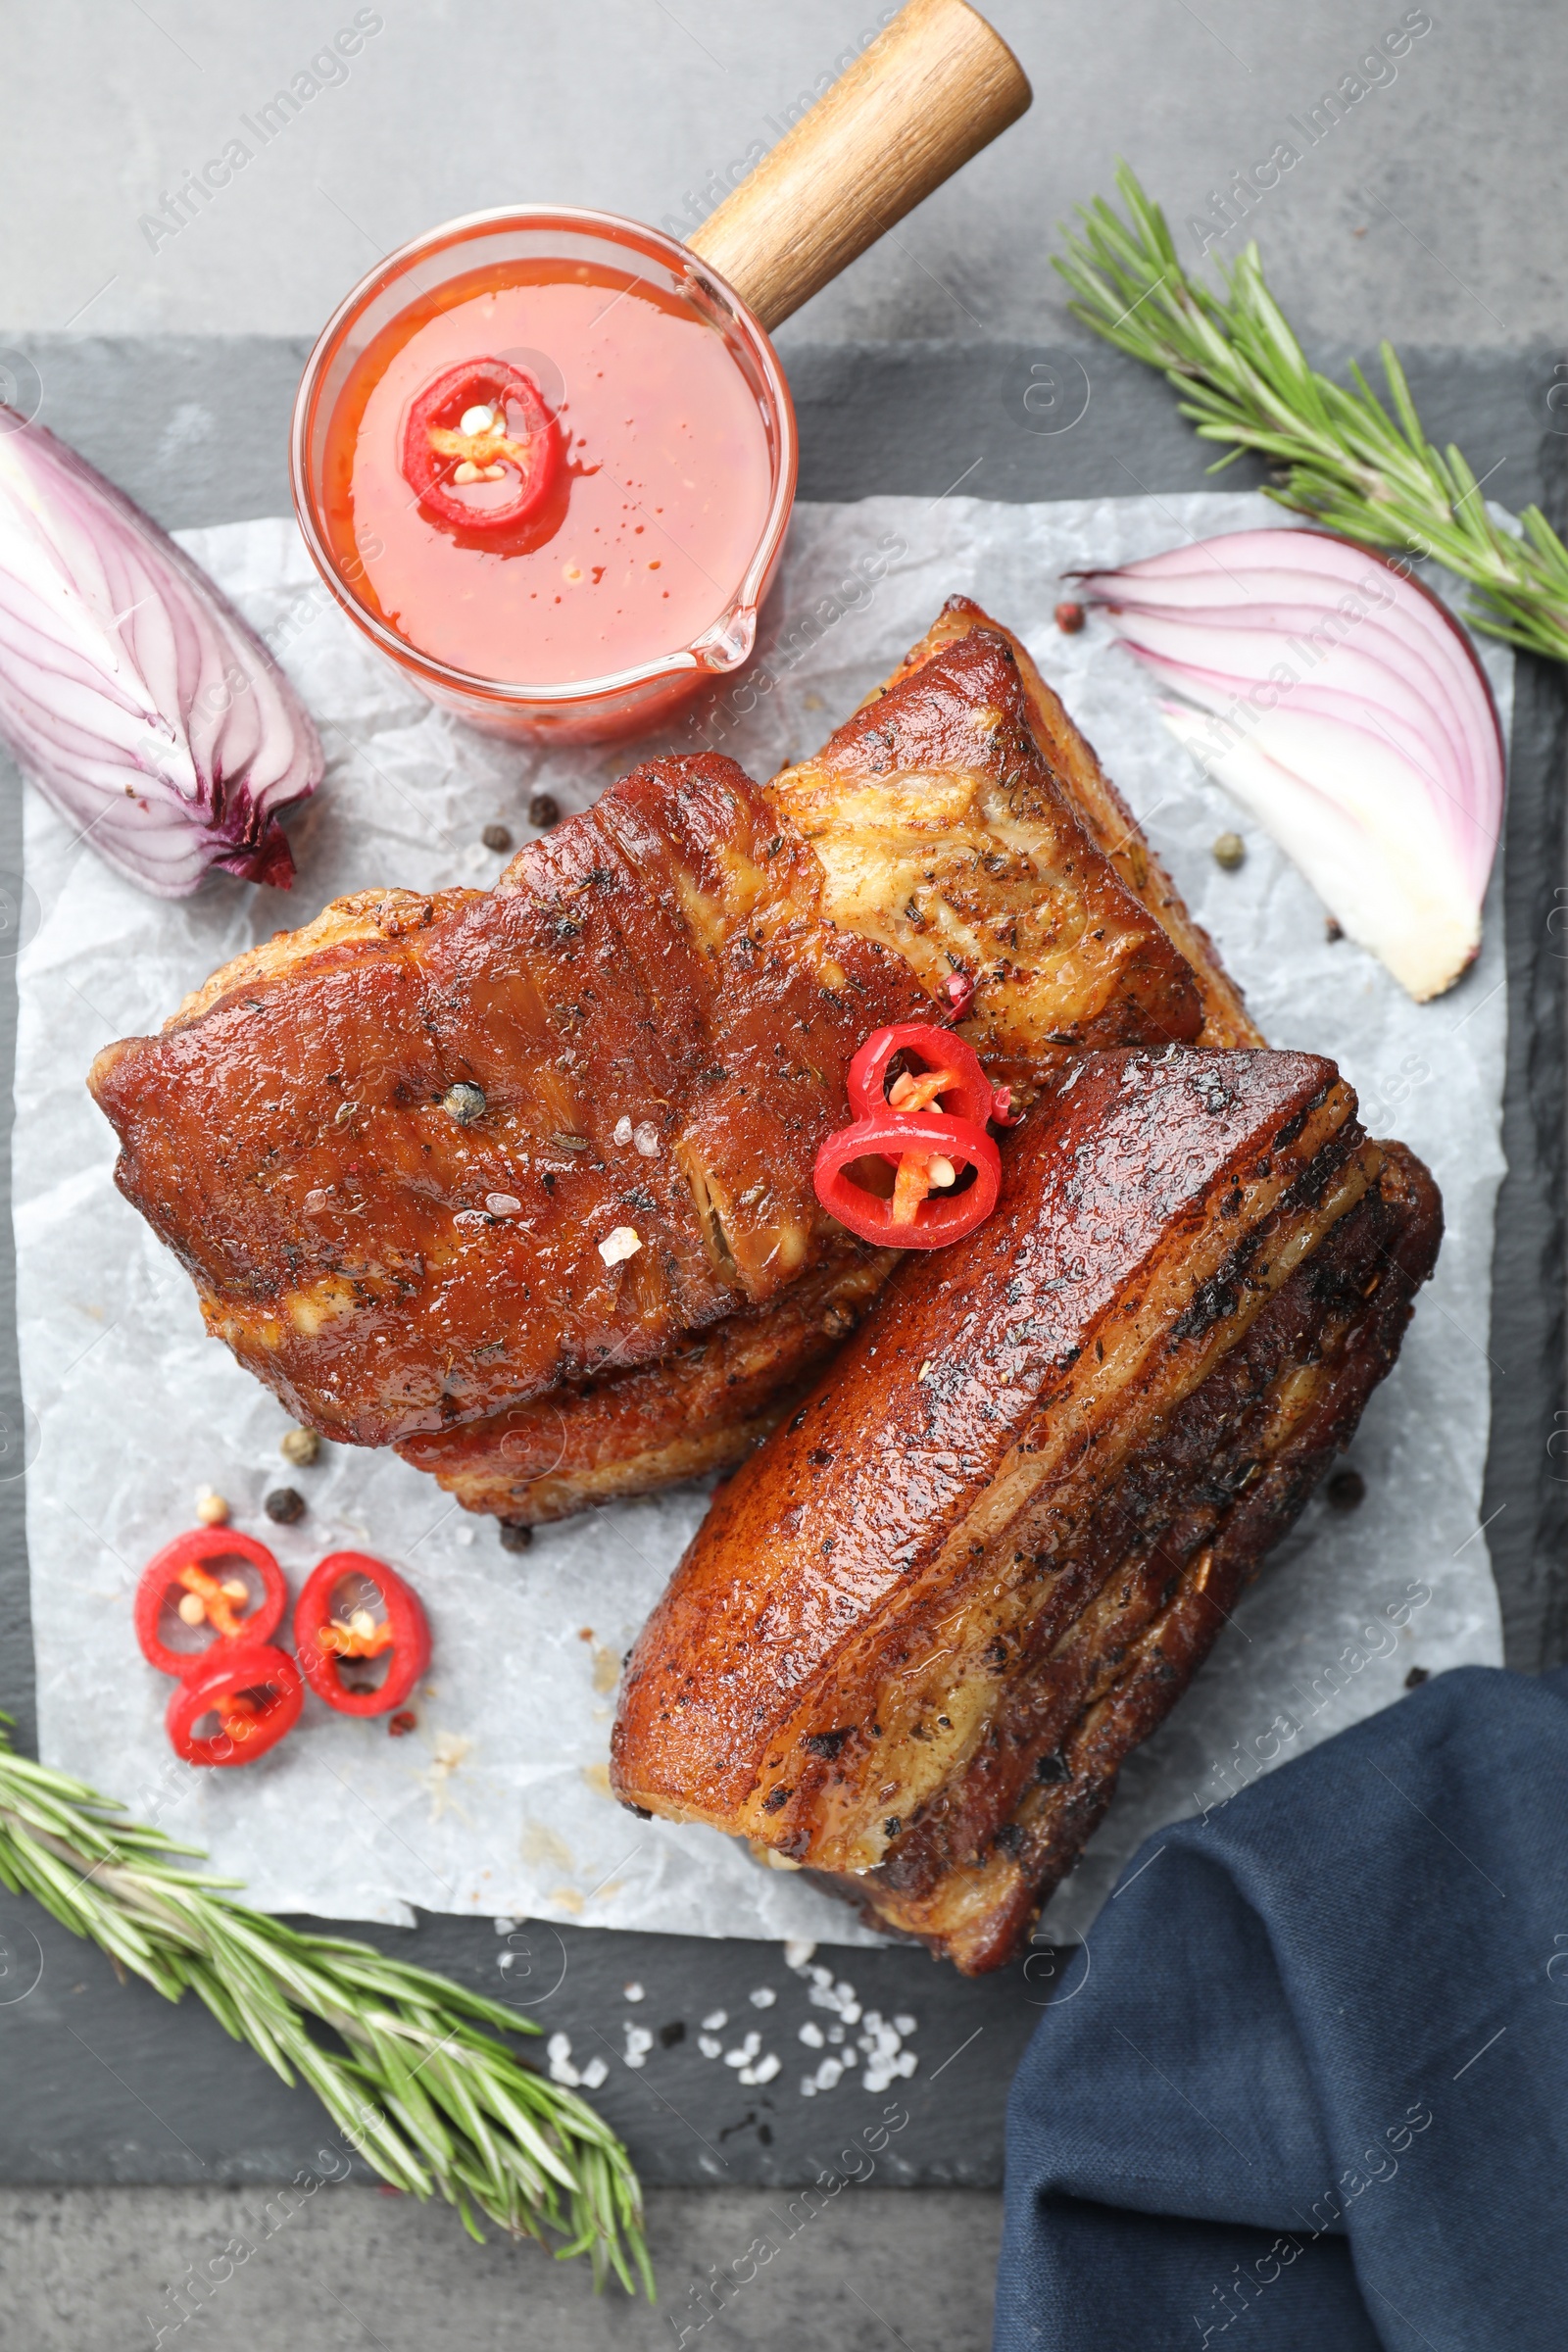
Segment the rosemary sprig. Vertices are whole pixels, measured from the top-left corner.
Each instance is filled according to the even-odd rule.
[[[1232,445],[1213,472],[1250,448],[1269,459],[1277,475],[1267,495],[1362,544],[1439,561],[1477,591],[1469,617],[1476,628],[1549,658],[1568,661],[1568,550],[1537,506],[1524,510],[1517,538],[1489,514],[1475,475],[1456,446],[1440,453],[1426,439],[1396,354],[1386,340],[1380,348],[1393,413],[1380,401],[1354,362],[1349,390],[1310,368],[1298,340],[1266,285],[1256,245],[1250,242],[1232,267],[1220,266],[1223,294],[1191,279],[1182,267],[1163,214],[1124,163],[1115,175],[1127,218],[1100,197],[1077,211],[1083,234],[1064,229],[1067,253],[1054,262],[1077,298],[1068,306],[1079,319],[1123,351],[1165,373],[1201,438]]]
[[[598,2288],[612,2272],[633,2295],[637,2279],[653,2297],[638,2180],[622,2144],[585,2101],[522,2065],[495,2034],[537,2034],[541,2028],[501,2004],[357,1941],[298,1932],[233,1898],[234,1882],[193,1872],[172,1857],[200,1856],[152,1828],[117,1819],[119,1808],[86,1785],[20,1756],[0,1727],[0,1883],[34,1896],[70,1931],[99,1943],[119,1969],[135,1973],[173,2002],[192,1989],[230,2034],[254,2047],[288,2084],[301,2076],[319,2097],[349,2146],[398,2187],[423,2199],[437,2192],[457,2207],[471,2235],[482,2237],[476,2215],[551,2247],[559,2258],[588,2254]]]

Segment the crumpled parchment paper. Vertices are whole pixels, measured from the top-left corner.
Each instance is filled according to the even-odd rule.
[[[541,1534],[521,1556],[393,1455],[333,1446],[308,1471],[282,1461],[283,1410],[204,1333],[190,1282],[112,1186],[115,1140],[82,1085],[93,1053],[116,1036],[154,1029],[219,962],[354,888],[487,883],[503,863],[478,838],[499,820],[522,840],[530,790],[579,808],[631,762],[626,750],[531,753],[469,733],[400,683],[329,605],[291,521],[276,518],[179,534],[279,654],[321,726],[331,764],[319,796],[292,830],[300,876],[288,897],[217,877],[182,905],[156,902],[107,869],[34,792],[27,792],[14,1169],[21,1354],[27,1414],[27,1518],[43,1753],[199,1845],[267,1908],[406,1922],[413,1907],[708,1935],[867,1941],[848,1908],[713,1833],[634,1820],[610,1799],[606,1761],[619,1662],[706,1507],[697,1490],[609,1508]],[[1051,615],[1072,566],[1112,564],[1201,536],[1280,520],[1259,498],[1209,494],[1028,506],[953,498],[799,507],[754,670],[652,748],[721,748],[760,777],[818,743],[923,630],[951,592],[970,593],[1022,632],[1214,935],[1271,1041],[1333,1054],[1358,1090],[1371,1132],[1401,1136],[1431,1163],[1445,1192],[1448,1238],[1394,1376],[1374,1398],[1353,1450],[1367,1499],[1350,1515],[1317,1501],[1254,1586],[1175,1717],[1130,1762],[1110,1817],[1043,1923],[1057,1937],[1081,1931],[1144,1834],[1397,1697],[1408,1669],[1500,1660],[1499,1620],[1479,1512],[1489,1415],[1489,1292],[1505,1021],[1500,894],[1494,889],[1481,960],[1454,993],[1420,1008],[1360,950],[1326,939],[1323,907],[1255,828],[1240,872],[1221,872],[1209,845],[1237,816],[1162,728],[1152,691],[1101,622],[1064,637]],[[256,1767],[200,1773],[173,1759],[161,1722],[171,1687],[140,1660],[130,1624],[134,1583],[151,1551],[188,1523],[203,1484],[230,1498],[236,1523],[272,1544],[294,1587],[329,1547],[367,1547],[405,1571],[426,1601],[435,1653],[412,1737],[332,1715],[312,1697],[297,1734]],[[284,1483],[306,1494],[308,1517],[274,1530],[261,1512],[264,1493]],[[1507,719],[1510,657],[1481,649]]]

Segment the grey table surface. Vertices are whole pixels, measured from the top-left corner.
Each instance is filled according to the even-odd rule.
[[[810,0],[739,12],[698,0],[516,7],[476,55],[471,22],[447,5],[381,9],[347,80],[319,90],[222,196],[161,237],[142,222],[356,15],[280,0],[256,10],[59,0],[43,20],[0,5],[0,181],[12,229],[0,272],[0,369],[169,525],[282,511],[282,428],[305,345],[330,305],[375,253],[446,214],[541,192],[691,225],[710,188],[884,13]],[[976,458],[973,491],[1005,499],[1197,486],[1204,462],[1161,385],[1076,337],[1048,268],[1052,223],[1128,153],[1180,223],[1338,84],[1385,23],[1339,0],[1250,6],[1134,0],[1112,12],[1012,0],[989,12],[1024,57],[1039,96],[1026,122],[806,311],[780,338],[802,412],[808,497],[941,490]],[[269,2231],[266,2197],[314,2148],[313,2117],[201,2020],[172,2013],[60,1936],[38,1992],[0,2026],[1,2316],[28,2345],[89,2347],[157,2339],[172,2282],[245,2226],[261,2251],[227,2289],[221,2319],[265,2344],[421,2343],[592,2345],[662,2340],[668,2321],[586,2301],[579,2279],[503,2246],[478,2254],[434,2214],[346,2184]],[[1280,290],[1323,365],[1400,337],[1435,438],[1452,432],[1506,504],[1561,495],[1565,446],[1550,394],[1564,376],[1554,237],[1568,170],[1558,138],[1568,36],[1549,5],[1510,0],[1435,17],[1388,83],[1348,105],[1250,220]],[[716,2343],[983,2343],[995,2204],[973,2187],[997,2179],[1002,2092],[1039,1993],[1015,1980],[966,1987],[914,1954],[852,1954],[846,1970],[869,1996],[919,2011],[924,2059],[898,2163],[844,2198],[707,2337]],[[1561,1270],[1545,1203],[1560,1169],[1560,973],[1548,949],[1562,867],[1553,821],[1562,757],[1555,692],[1537,672],[1522,680],[1522,724],[1542,790],[1510,845],[1510,1185],[1499,1226],[1510,1344],[1534,1370],[1488,1473],[1512,1659],[1530,1665],[1562,1653],[1560,1494],[1540,1471],[1560,1413]],[[779,2214],[779,2188],[838,2152],[796,2112],[715,2117],[706,2165],[692,2133],[629,2077],[602,2094],[656,2183],[652,2222],[667,2305]],[[635,1972],[672,2022],[733,1984],[720,1949],[678,1939],[577,1936],[564,1985],[590,2016]],[[29,1683],[19,1482],[0,1482],[0,1700],[26,1716]],[[1080,364],[1092,379],[1088,411],[1070,434],[1033,434],[1021,401],[1033,368]],[[495,1961],[456,1921],[418,1930],[423,1956],[481,1977]],[[16,792],[0,795],[0,873],[19,869]],[[699,2114],[678,2045],[661,2082],[670,2102]],[[11,1326],[9,1252],[0,1252],[0,1329]]]

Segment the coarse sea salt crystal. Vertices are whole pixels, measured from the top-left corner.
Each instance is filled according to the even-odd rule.
[[[609,2071],[606,2061],[596,2054],[581,2071],[580,2079],[582,2086],[592,2089],[599,2087],[607,2079]]]
[[[776,1991],[771,1986],[762,1985],[752,1990],[749,1997],[752,2004],[760,2009],[769,2008],[775,2004],[777,1997]]]
[[[906,2013],[901,2013],[893,2019],[894,2027],[901,2035],[906,2036],[913,2034],[917,2029],[917,2019]]]
[[[741,2071],[737,2079],[742,2084],[755,2085],[764,2084],[774,2079],[780,2071],[781,2061],[777,2054],[770,2052],[759,2060],[755,2066]]]
[[[563,2032],[551,2036],[547,2044],[550,2077],[552,2081],[568,2087],[577,2087],[582,2080],[579,2071],[570,2063],[571,2043],[569,2037]]]
[[[760,2034],[754,2032],[748,2034],[738,2047],[725,2053],[725,2064],[736,2068],[749,2066],[757,2056],[760,2048]]]
[[[824,2035],[821,2028],[812,2021],[808,2021],[799,2028],[799,2039],[811,2048],[822,2048],[824,2041]]]
[[[598,1244],[598,1250],[604,1263],[609,1266],[623,1262],[636,1254],[643,1245],[635,1229],[629,1226],[618,1226],[603,1241]]]
[[[784,1964],[793,1971],[802,1971],[810,1963],[816,1948],[814,1939],[787,1939],[783,1946]]]
[[[707,2059],[717,2059],[722,2053],[722,2041],[715,2036],[705,2034],[699,2035],[698,2046],[701,2053]]]
[[[633,1137],[633,1127],[629,1116],[623,1114],[617,1121],[612,1134],[612,1143],[623,1148],[631,1144]]]
[[[645,1997],[645,1989],[641,1983],[634,1981],[623,1985],[623,1997],[627,2002],[634,2003],[641,2002]]]
[[[728,2022],[727,2011],[719,2007],[703,2018],[701,2024],[703,2031],[710,2034],[719,2032]]]
[[[644,2065],[648,2051],[652,2049],[654,2036],[646,2030],[627,2023],[624,2027],[626,2044],[625,2061],[629,2068],[639,2069]]]
[[[815,2079],[818,2089],[830,2089],[836,2086],[841,2078],[843,2070],[839,2061],[833,2057],[825,2057],[816,2071]]]

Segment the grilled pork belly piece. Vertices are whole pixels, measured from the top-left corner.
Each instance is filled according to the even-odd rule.
[[[707,757],[651,762],[516,858],[492,893],[366,894],[226,967],[155,1038],[124,1041],[99,1055],[89,1083],[122,1142],[116,1181],[193,1274],[209,1327],[303,1419],[336,1438],[378,1445],[665,1352],[685,1334],[765,1300],[848,1246],[811,1192],[814,1152],[844,1115],[846,1064],[869,1028],[931,1011],[930,999],[898,956],[826,920],[819,863],[732,761]],[[603,1248],[623,1227],[641,1246],[624,1258]]]
[[[1030,700],[1014,643],[976,611],[968,630],[933,647],[926,658],[842,725],[815,759],[782,771],[768,787],[769,798],[814,848],[827,873],[824,905],[832,919],[899,953],[935,995],[955,968],[979,980],[972,1012],[958,1027],[996,1077],[1028,1088],[1082,1048],[1192,1041],[1204,1020],[1196,976],[1163,928],[1094,845],[1034,732]]]
[[[869,696],[863,710],[895,692],[944,649],[980,630],[1003,638],[1012,653],[1021,678],[1034,743],[1080,822],[1127,886],[1160,924],[1194,972],[1202,1004],[1203,1024],[1196,1043],[1212,1048],[1262,1046],[1266,1041],[1248,1013],[1241,991],[1225,969],[1210,935],[1191,915],[1173,882],[1121,795],[1105,775],[1094,750],[1044,678],[1023,641],[966,596],[950,597],[933,626],[887,680]]]
[[[829,909],[839,921],[893,946],[935,988],[957,962],[980,977],[973,1015],[959,1028],[995,1070],[1030,1091],[1043,1071],[1082,1044],[1192,1040],[1222,1046],[1262,1043],[1206,934],[1195,924],[1131,814],[1019,641],[965,598],[955,598],[888,681],[812,760],[781,772],[767,794],[807,834],[825,862]],[[405,1445],[405,1458],[429,1471],[469,1509],[537,1524],[612,1495],[638,1494],[744,1459],[850,1325],[785,1302],[727,1321],[658,1365],[598,1379]],[[857,1307],[870,1295],[860,1272],[848,1270]],[[1084,834],[1104,854],[1084,865]]]
[[[981,630],[942,651],[885,707],[876,748],[844,755],[842,792],[858,808],[856,901],[842,906],[785,807],[717,757],[652,761],[514,859],[493,893],[365,893],[219,972],[156,1038],[123,1041],[99,1056],[90,1084],[122,1142],[116,1181],[194,1275],[209,1327],[303,1419],[335,1438],[374,1445],[454,1429],[558,1391],[575,1415],[578,1386],[683,1351],[689,1336],[757,1310],[806,1274],[858,1261],[849,1237],[818,1208],[809,1179],[817,1146],[846,1117],[844,1068],[868,1031],[930,1009],[960,950],[981,959],[974,1023],[1004,1075],[1038,1086],[1075,1046],[1195,1035],[1202,1016],[1195,979],[1169,938],[1082,830],[1034,743],[1016,660],[1004,637]],[[623,1444],[654,1484],[734,1451],[694,1452],[683,1382],[670,1383],[665,1439],[650,1432],[647,1383],[612,1410],[601,1396],[586,1450]],[[911,895],[910,843],[938,876],[929,924],[878,906]],[[774,1388],[802,1378],[821,1351],[819,1331],[796,1324],[792,1351],[774,1345]],[[500,1486],[459,1435],[452,1472],[488,1494]],[[516,1464],[517,1428],[496,1428],[497,1462]],[[815,823],[832,813],[832,780],[808,793]],[[606,1263],[602,1247],[625,1227],[640,1247]],[[742,1420],[763,1408],[755,1379]]]
[[[615,1727],[612,1778],[625,1801],[670,1818],[708,1822],[826,1876],[877,1925],[918,1937],[973,1974],[1007,1960],[1109,1802],[1121,1758],[1162,1719],[1206,1654],[1241,1586],[1293,1520],[1389,1367],[1441,1239],[1441,1207],[1429,1175],[1401,1147],[1368,1142],[1333,1064],[1298,1053],[1094,1055],[1010,1145],[999,1210],[965,1245],[902,1265],[859,1331],[790,1419],[721,1492],[632,1655]]]

